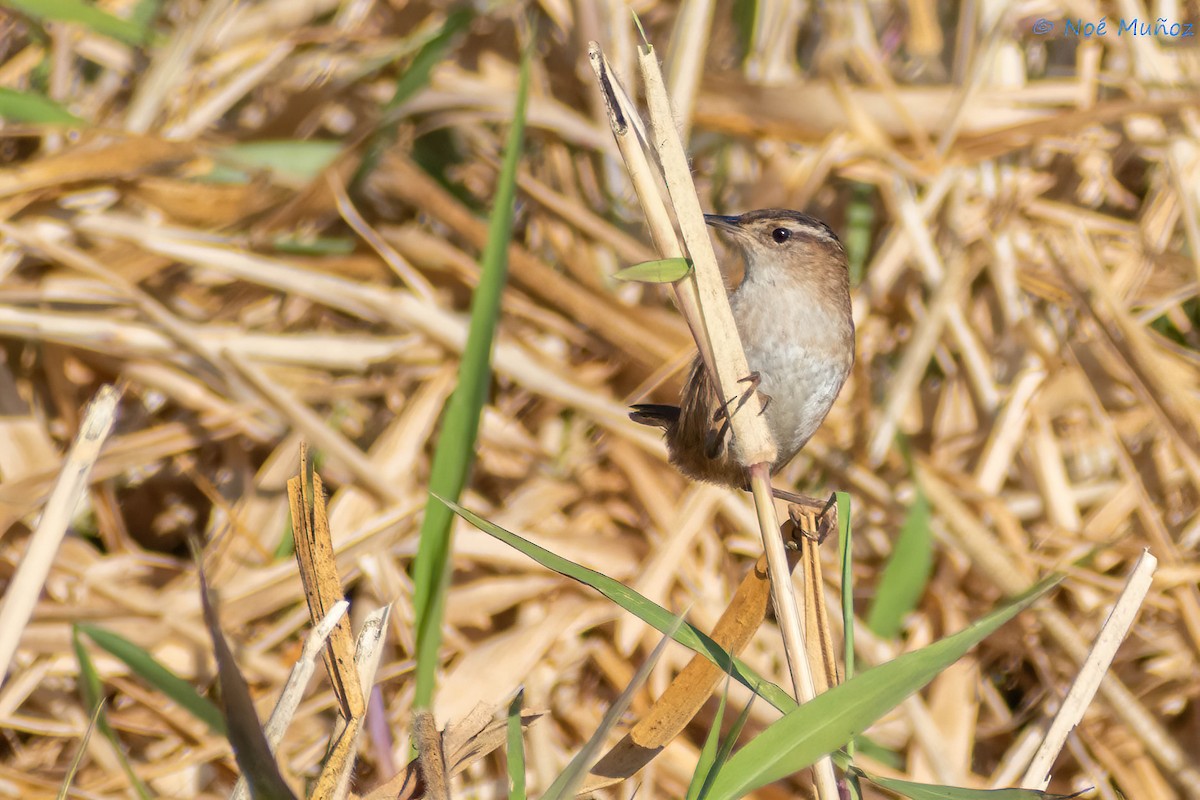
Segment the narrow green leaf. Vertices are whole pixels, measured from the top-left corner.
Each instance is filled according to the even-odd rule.
[[[253,800],[298,800],[283,779],[254,707],[250,692],[221,630],[216,610],[209,595],[207,584],[202,566],[198,570],[203,613],[213,643],[230,742],[239,768],[245,778]]]
[[[507,750],[506,757],[508,774],[510,781],[509,800],[526,800],[526,769],[521,720],[521,709],[525,692],[522,687],[516,694],[509,706],[506,731],[507,735]]]
[[[353,238],[345,237],[317,237],[309,238],[290,235],[276,237],[272,244],[275,250],[279,252],[303,255],[325,256],[330,255],[347,255],[354,252],[356,248],[356,242]]]
[[[86,706],[97,710],[96,723],[103,736],[109,741],[128,780],[141,800],[150,800],[151,795],[147,786],[135,773],[115,732],[109,724],[102,707],[104,700],[102,682],[80,638],[80,625],[74,625],[72,631],[72,644],[79,666],[79,688]]]
[[[139,46],[146,42],[149,32],[148,27],[109,14],[82,0],[0,0],[0,7],[7,7],[40,21],[51,21],[76,23],[96,33],[133,46]]]
[[[267,170],[281,180],[298,184],[305,184],[313,180],[341,153],[343,146],[340,142],[319,140],[269,140],[234,144],[217,150],[214,156],[227,166],[253,170]]]
[[[104,700],[103,685],[95,668],[80,638],[80,630],[78,625],[73,625],[72,630],[72,644],[79,667],[79,682],[78,687],[85,707],[95,708]],[[110,732],[106,719],[102,717],[99,724],[103,733],[107,736]]]
[[[856,770],[861,775],[877,785],[898,793],[913,800],[1067,800],[1077,797],[1084,792],[1079,792],[1068,795],[1053,794],[1040,790],[1013,788],[989,790],[982,790],[926,784],[880,777]]]
[[[226,736],[224,720],[217,706],[198,693],[192,685],[162,665],[147,651],[115,633],[87,624],[77,624],[77,629],[86,635],[100,647],[123,662],[136,674],[205,724],[216,734]]]
[[[728,735],[723,742],[705,779],[700,791],[699,798],[703,800],[709,796],[713,784],[730,757],[752,710],[754,697],[749,702],[734,723]]]
[[[732,800],[808,766],[824,755],[838,749],[932,679],[976,644],[1035,601],[1063,579],[1060,574],[1040,583],[1027,592],[960,632],[864,672],[852,679],[820,695],[774,723],[732,757],[714,785],[710,797],[716,800]]]
[[[385,107],[378,129],[370,138],[364,150],[364,156],[350,183],[353,192],[361,186],[363,180],[374,171],[386,147],[394,141],[399,120],[398,110],[411,97],[428,84],[433,68],[444,60],[451,47],[474,18],[474,11],[468,6],[463,6],[449,14],[436,34],[424,43],[397,81],[392,97]]]
[[[71,785],[81,765],[88,743],[93,732],[97,727],[100,718],[104,709],[105,702],[102,698],[95,706],[88,725],[72,759],[71,763],[60,785],[56,800],[67,800],[70,794]],[[77,634],[73,632],[74,644],[79,645]]]
[[[160,11],[162,0],[137,0],[131,10],[128,18],[129,22],[143,32],[146,39],[150,39],[151,28]]]
[[[852,513],[851,496],[845,492],[836,492],[836,499],[839,527],[840,599],[844,636],[844,679],[848,680],[854,676],[855,654],[855,626],[854,622],[852,552],[852,530],[851,521]]]
[[[869,184],[855,182],[853,186],[851,199],[847,206],[846,227],[844,243],[848,264],[848,268],[852,287],[861,283],[866,264],[870,254],[871,232],[874,222],[875,212],[871,197],[876,188]]]
[[[452,510],[482,531],[500,540],[551,570],[589,586],[664,634],[669,630],[675,616],[652,601],[613,579],[563,558],[484,519],[457,504],[438,497]],[[787,712],[797,707],[795,701],[777,685],[764,679],[739,659],[731,657],[728,651],[685,621],[673,638],[682,645],[704,656],[733,678],[762,697],[780,711]]]
[[[513,122],[509,132],[489,226],[488,238],[482,255],[480,281],[472,298],[470,326],[460,366],[458,384],[449,402],[434,455],[430,480],[430,494],[458,500],[465,485],[472,464],[479,423],[491,378],[491,350],[500,312],[500,301],[507,277],[507,256],[515,210],[516,175],[523,148],[526,103],[530,78],[531,51],[527,49],[523,56]],[[414,708],[427,709],[431,704],[439,653],[445,597],[449,585],[452,512],[431,496],[427,503],[413,570],[417,658]]]
[[[655,648],[639,668],[627,686],[607,710],[600,724],[584,746],[541,796],[541,800],[572,800],[590,770],[596,762],[609,734],[616,726],[631,704],[634,696],[644,684],[650,672],[683,622],[683,616],[674,617],[671,624]]]
[[[669,258],[644,262],[618,271],[612,275],[617,280],[650,283],[672,283],[685,277],[692,269],[691,261],[684,258]]]
[[[909,508],[892,554],[880,578],[875,598],[867,618],[867,626],[878,636],[885,639],[895,638],[901,630],[905,616],[915,608],[924,592],[932,569],[933,559],[933,542],[930,527],[930,505],[918,485],[916,498]]]
[[[652,45],[650,45],[639,16],[636,11],[631,8],[630,11],[643,43],[643,47],[648,51],[653,49]]]
[[[53,101],[39,94],[22,92],[0,86],[0,121],[40,124],[61,124],[82,126],[88,124]]]
[[[722,725],[728,697],[728,677],[725,683],[725,687],[721,695],[718,707],[699,755],[698,761],[685,796],[685,800],[699,800],[704,787],[711,779],[714,766],[720,746],[720,730]]]
[[[857,755],[859,755],[876,763],[898,771],[903,771],[907,760],[898,752],[882,745],[867,736],[860,735],[853,738],[852,744]]]
[[[443,61],[447,51],[458,36],[473,20],[475,13],[469,6],[462,6],[448,14],[440,29],[419,51],[397,82],[392,97],[384,109],[389,112],[393,111],[427,85],[434,67]]]
[[[755,0],[735,0],[731,8],[731,12],[741,53],[745,56],[749,53],[759,9],[759,3]]]

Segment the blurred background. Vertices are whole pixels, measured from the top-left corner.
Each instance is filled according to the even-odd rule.
[[[1013,785],[1136,557],[1148,546],[1161,562],[1151,595],[1110,673],[1124,688],[1097,699],[1056,766],[1052,790],[1110,798],[1194,798],[1199,714],[1200,368],[1200,56],[1195,2],[852,0],[425,2],[418,0],[109,0],[94,5],[0,0],[0,587],[13,574],[87,401],[104,382],[125,383],[119,418],[0,695],[0,797],[53,796],[87,727],[69,624],[87,620],[123,634],[200,688],[214,680],[187,538],[205,541],[224,624],[262,711],[270,709],[308,626],[290,546],[285,480],[296,472],[298,442],[312,442],[331,495],[332,534],[351,597],[364,607],[395,601],[376,703],[394,737],[366,736],[354,789],[364,795],[405,763],[412,694],[411,566],[442,409],[453,389],[505,136],[513,118],[520,51],[532,47],[532,81],[507,287],[467,507],[710,628],[761,548],[748,498],[687,481],[668,466],[658,435],[625,419],[628,402],[675,400],[694,345],[661,287],[614,282],[613,271],[655,257],[611,134],[586,53],[594,39],[636,96],[636,15],[662,61],[704,209],[725,214],[778,205],[818,215],[839,233],[851,258],[858,363],[824,427],[777,481],[813,496],[846,491],[853,501],[854,598],[863,667],[946,636],[1056,568],[1069,576],[1041,613],[1022,615],[873,728],[864,761],[883,774],[979,788]],[[525,687],[527,706],[547,712],[527,733],[530,789],[543,790],[591,732],[659,636],[602,598],[459,522],[436,708],[440,725]],[[226,797],[237,774],[227,744],[146,688],[118,660],[96,655],[115,727],[135,769],[163,797]],[[644,772],[606,796],[682,797],[716,700]],[[333,699],[322,676],[280,748],[286,776],[314,775],[328,740]],[[111,747],[94,737],[73,785],[81,798],[128,796]],[[493,754],[458,778],[464,796],[505,796],[504,758]],[[778,632],[768,621],[743,657],[766,677],[786,680]],[[656,667],[637,716],[690,655],[675,646]],[[836,603],[836,547],[828,543],[825,588]],[[749,724],[759,730],[778,715],[760,701]],[[793,796],[801,783],[761,790],[759,797]]]

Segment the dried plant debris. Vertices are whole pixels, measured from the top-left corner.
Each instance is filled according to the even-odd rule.
[[[228,798],[241,772],[231,742],[84,635],[88,675],[72,643],[76,623],[122,637],[210,700],[228,703],[186,542],[199,539],[223,634],[258,720],[266,719],[297,664],[313,624],[344,596],[351,604],[336,646],[338,689],[319,668],[274,751],[281,784],[339,796],[422,796],[411,752],[414,641],[411,573],[436,440],[456,376],[518,83],[520,53],[532,41],[532,82],[493,373],[462,506],[564,558],[606,575],[711,633],[763,551],[746,497],[686,481],[667,466],[660,436],[627,420],[630,402],[674,403],[695,345],[664,287],[613,277],[657,257],[588,65],[587,40],[600,42],[616,79],[635,95],[637,28],[624,4],[591,0],[471,6],[448,2],[58,2],[0,1],[0,593],[11,595],[30,551],[9,667],[0,684],[0,796],[120,797],[134,785],[122,763],[156,796]],[[776,482],[808,495],[852,497],[854,610],[866,621],[894,552],[927,578],[902,590],[881,638],[858,636],[860,669],[953,633],[1056,569],[1068,575],[1058,590],[871,728],[854,762],[871,776],[985,789],[1019,784],[1035,749],[1027,743],[1049,724],[1145,548],[1159,561],[1142,609],[1051,773],[1050,793],[1197,798],[1200,682],[1200,125],[1194,5],[1121,2],[1016,4],[911,0],[864,4],[716,3],[706,15],[685,4],[645,0],[635,10],[661,61],[703,211],[723,214],[781,206],[827,221],[848,249],[858,338],[856,367],[824,426]],[[519,687],[543,716],[523,733],[529,794],[540,797],[590,737],[659,638],[603,597],[457,521],[433,715],[451,796],[505,792],[504,710]],[[684,797],[718,703],[714,698],[635,777],[639,797]],[[289,490],[302,440],[322,481],[328,521],[303,581],[293,558]],[[68,456],[90,402],[105,385],[121,386],[112,429],[93,461],[78,505],[54,492],[77,476]],[[605,749],[636,726],[692,655],[669,646]],[[788,684],[778,630],[770,613],[739,656],[764,678]],[[371,610],[387,607],[373,679],[350,656]],[[94,712],[81,683],[103,696],[109,736],[85,738]],[[820,547],[827,604],[836,609],[836,546]],[[54,553],[30,550],[47,520],[67,521]],[[766,701],[753,703],[743,739],[779,718]],[[452,744],[451,733],[481,703],[488,715]],[[734,683],[727,698],[734,719],[751,694]],[[742,266],[716,243],[729,284]]]

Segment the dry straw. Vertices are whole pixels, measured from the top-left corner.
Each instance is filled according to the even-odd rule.
[[[404,785],[411,700],[411,564],[440,413],[452,388],[517,73],[511,5],[495,4],[442,35],[450,2],[165,3],[143,39],[130,2],[98,3],[107,22],[47,18],[41,4],[8,0],[0,32],[0,589],[3,593],[0,783],[20,798],[55,795],[89,724],[69,626],[82,621],[125,636],[196,687],[212,686],[214,668],[186,539],[203,539],[224,628],[263,718],[278,700],[312,627],[295,561],[281,556],[299,439],[320,447],[338,575],[356,610],[391,604],[376,682],[389,737],[369,730],[357,743],[356,794]],[[1024,5],[926,0],[843,4],[646,2],[637,8],[666,65],[665,81],[701,207],[723,213],[786,205],[826,218],[854,256],[857,367],[823,429],[777,481],[814,494],[843,489],[854,498],[856,612],[866,617],[914,497],[928,500],[932,571],[894,640],[859,636],[860,659],[875,664],[956,630],[1054,568],[1070,573],[1055,596],[1007,627],[868,732],[896,761],[856,760],[880,775],[993,789],[1047,774],[1032,758],[1144,550],[1159,559],[1143,607],[1051,769],[1051,791],[1145,798],[1200,797],[1191,721],[1200,692],[1200,404],[1200,123],[1195,38],[1115,33],[1122,19],[1153,23],[1173,4],[1044,2],[1036,10],[1055,30],[1038,35]],[[746,497],[687,483],[667,466],[659,438],[625,418],[630,399],[673,400],[694,344],[681,314],[652,289],[611,283],[614,271],[646,259],[664,225],[637,209],[580,42],[600,40],[618,76],[637,73],[636,31],[623,4],[586,0],[528,6],[540,23],[510,274],[472,482],[462,504],[564,556],[638,589],[713,631],[763,548]],[[598,597],[467,526],[458,528],[436,710],[453,796],[503,792],[502,712],[518,685],[541,718],[525,731],[530,794],[542,793],[599,723],[658,639]],[[228,743],[106,653],[88,644],[123,751],[92,735],[72,783],[80,797],[128,793],[121,757],[161,796],[227,798],[237,774]],[[324,677],[315,678],[276,750],[282,774],[296,786],[321,770],[340,704]],[[683,797],[714,706],[702,704],[696,718],[638,776],[638,797]],[[105,384],[125,382],[116,423],[80,473],[71,442],[93,430],[82,411]],[[791,678],[774,623],[746,641],[742,659],[777,683]],[[632,708],[640,714],[685,666],[691,654],[669,646]],[[393,112],[393,137],[374,136],[400,80],[415,88]],[[369,142],[383,142],[379,166],[358,185],[352,178]],[[1108,35],[1073,39],[1064,24],[1105,18]],[[765,703],[753,704],[748,735],[777,719]],[[88,125],[42,127],[38,114]]]

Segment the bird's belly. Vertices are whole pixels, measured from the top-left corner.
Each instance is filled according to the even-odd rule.
[[[796,347],[795,342],[786,352],[780,349],[756,349],[746,353],[749,367],[760,374],[759,390],[770,397],[765,416],[778,450],[776,465],[780,466],[788,461],[804,446],[821,424],[835,400],[849,372],[850,364],[846,359],[815,354],[814,347]],[[829,350],[827,345],[820,350]]]

